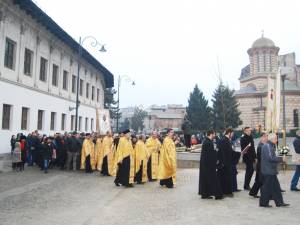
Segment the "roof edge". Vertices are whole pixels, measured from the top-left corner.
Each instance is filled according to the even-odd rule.
[[[59,39],[77,53],[80,45],[50,17],[41,9],[33,2],[30,0],[13,0],[13,3],[18,6],[34,19],[36,20],[44,26],[45,26],[47,30],[55,35]],[[110,88],[114,86],[114,77],[112,73],[105,67],[95,58],[84,48],[82,46],[82,58],[84,59],[102,73],[104,77],[106,88]]]

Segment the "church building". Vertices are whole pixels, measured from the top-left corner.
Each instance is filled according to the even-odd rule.
[[[282,55],[279,54],[280,48],[275,45],[273,41],[262,36],[262,37],[256,40],[248,50],[250,64],[244,67],[241,72],[240,79],[240,89],[235,92],[235,96],[239,104],[239,109],[241,113],[241,119],[243,123],[238,129],[248,126],[259,130],[263,130],[267,127],[266,123],[268,119],[267,109],[269,93],[268,95],[269,86],[268,78],[275,79],[279,69],[281,67],[280,74],[281,78],[285,77],[281,82],[281,95],[280,108],[279,129],[283,129],[283,114],[282,93],[283,81],[285,88],[285,95],[286,125],[287,131],[299,128],[300,91],[300,65],[296,65],[296,57],[295,53],[290,53]]]

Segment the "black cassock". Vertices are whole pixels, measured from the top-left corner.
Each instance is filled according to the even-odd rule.
[[[122,163],[118,164],[118,168],[115,181],[115,184],[120,184],[124,186],[128,186],[130,185],[129,181],[130,173],[130,156],[126,156],[122,161]]]
[[[108,168],[108,156],[106,155],[103,159],[102,167],[101,170],[101,174],[105,176],[110,176]]]
[[[261,189],[262,184],[262,180],[263,180],[261,172],[261,151],[263,145],[265,145],[261,142],[260,142],[257,147],[257,157],[256,172],[255,181],[249,193],[249,194],[253,196],[258,194],[260,187]]]
[[[221,197],[222,193],[219,182],[217,178],[216,169],[217,157],[217,153],[214,148],[213,142],[208,138],[206,138],[203,143],[202,148],[200,161],[199,182],[199,187],[198,194],[203,196],[201,197],[204,198],[212,196]]]
[[[218,161],[218,170],[217,172],[221,187],[223,194],[228,195],[228,194],[232,194],[232,166],[232,156],[234,151],[233,151],[231,143],[229,139],[225,135],[220,141],[218,146],[219,150],[217,154],[219,163]]]

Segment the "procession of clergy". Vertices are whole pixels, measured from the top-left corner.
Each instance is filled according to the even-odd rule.
[[[149,181],[149,182],[160,180],[160,185],[169,188],[173,188],[176,182],[176,151],[175,142],[173,141],[174,131],[169,128],[167,135],[164,139],[162,145],[159,140],[157,132],[153,131],[151,136],[146,140],[144,135],[137,136],[137,143],[132,143],[130,130],[123,131],[118,139],[114,139],[111,132],[107,132],[106,136],[102,138],[97,138],[95,145],[91,137],[92,136],[87,136],[83,143],[81,155],[81,169],[85,169],[87,173],[97,169],[105,176],[116,176],[114,183],[117,186],[133,187],[133,183],[142,184]]]
[[[198,194],[204,199],[212,199],[214,195],[216,201],[225,197],[233,197],[233,193],[241,191],[237,187],[237,166],[241,155],[246,167],[244,185],[244,190],[249,191],[249,195],[260,199],[259,206],[264,207],[270,207],[269,201],[274,200],[277,207],[288,206],[289,204],[284,203],[281,192],[282,192],[277,176],[277,164],[286,161],[286,158],[277,157],[275,153],[278,140],[276,134],[272,133],[271,134],[263,133],[256,153],[253,139],[250,127],[245,127],[243,135],[240,140],[241,148],[241,152],[233,150],[233,143],[234,131],[230,128],[226,129],[223,136],[216,141],[216,134],[213,130],[206,132],[206,137],[202,145],[200,161],[199,184],[199,189]],[[118,186],[133,187],[133,183],[142,184],[148,182],[159,180],[161,186],[165,186],[168,188],[173,188],[176,182],[176,171],[177,167],[176,156],[176,149],[174,139],[174,131],[170,128],[162,143],[159,141],[157,132],[153,131],[151,137],[146,140],[144,135],[139,135],[136,141],[132,142],[130,130],[123,131],[118,139],[113,139],[112,135],[109,131],[104,138],[98,138],[95,145],[89,134],[83,142],[81,158],[81,168],[89,172],[96,169],[106,176],[115,176],[114,184]],[[257,159],[255,184],[250,189],[250,184],[254,169],[253,165]],[[291,187],[292,191],[300,190],[295,187]],[[257,195],[260,189],[261,196]]]
[[[276,146],[278,143],[278,136],[274,133],[262,133],[259,143],[257,147],[257,151],[255,151],[254,141],[251,132],[251,128],[245,126],[244,133],[240,139],[241,151],[233,150],[234,132],[231,128],[226,129],[222,138],[218,140],[215,148],[214,141],[216,135],[214,131],[208,131],[202,146],[200,162],[199,185],[199,189],[198,193],[202,199],[213,199],[213,195],[217,201],[226,197],[233,197],[235,192],[241,191],[237,186],[237,166],[241,156],[246,166],[244,184],[244,190],[248,192],[251,197],[259,198],[259,207],[272,207],[268,202],[273,199],[277,207],[285,207],[290,205],[283,202],[282,192],[286,192],[281,189],[279,181],[277,177],[278,171],[277,167],[279,163],[286,162],[286,156],[280,157],[276,155]],[[291,183],[291,191],[300,191],[296,186],[298,184],[299,174],[297,169]],[[253,166],[256,161],[256,171],[255,182],[251,188],[250,183],[254,170]],[[295,152],[299,151],[298,146],[300,130],[294,142]],[[260,196],[257,195],[260,190]]]

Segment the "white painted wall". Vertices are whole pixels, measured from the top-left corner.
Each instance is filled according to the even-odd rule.
[[[0,19],[0,154],[5,153],[10,151],[10,139],[11,135],[21,132],[26,134],[37,129],[38,110],[45,110],[43,129],[39,133],[46,134],[50,134],[56,132],[65,132],[61,130],[61,117],[62,113],[67,115],[65,126],[65,131],[70,131],[71,127],[71,115],[75,115],[75,110],[69,112],[69,106],[75,107],[76,93],[72,93],[72,75],[78,75],[78,54],[72,50],[32,18],[13,4],[11,0],[7,0],[0,3],[0,10],[3,16]],[[79,97],[81,104],[79,108],[79,114],[82,118],[81,131],[85,131],[85,119],[88,118],[88,132],[91,132],[91,118],[94,122],[93,129],[96,129],[96,108],[104,109],[104,79],[102,74],[86,61],[80,57],[80,78],[84,80],[83,87],[83,95]],[[5,68],[4,63],[5,45],[7,37],[16,43],[15,52],[15,65],[13,69]],[[3,104],[7,104],[12,105],[11,122],[10,130],[2,130],[2,122]],[[25,48],[30,49],[33,53],[33,57],[32,74],[29,76],[24,74],[24,56]],[[28,130],[24,131],[21,130],[21,115],[22,107],[29,107],[29,123]],[[47,75],[47,80],[44,82],[39,80],[40,66],[40,58],[41,56],[48,60]],[[59,67],[58,83],[57,87],[52,85],[52,77],[53,63]],[[56,122],[54,131],[50,131],[50,120],[51,112],[56,112]],[[65,69],[68,73],[68,90],[63,90],[63,72]],[[90,83],[89,98],[86,98],[86,82]],[[92,86],[95,86],[95,100],[91,99]],[[100,91],[99,102],[97,102],[97,87]]]
[[[14,5],[6,4],[0,9],[4,16],[0,21],[0,77],[16,82],[21,83],[29,87],[33,87],[40,90],[75,101],[77,95],[72,92],[72,75],[78,76],[78,54],[72,50],[58,39],[51,33]],[[103,75],[87,62],[81,58],[79,59],[81,66],[80,73],[80,78],[84,80],[83,87],[83,95],[79,97],[80,102],[99,108],[103,108],[104,104],[104,80]],[[15,52],[15,65],[13,70],[9,69],[4,66],[4,57],[6,38],[10,39],[16,43]],[[24,74],[24,57],[25,47],[33,51],[33,57],[32,74],[29,76]],[[39,81],[40,69],[40,61],[41,57],[45,58],[48,62],[47,71],[47,81]],[[57,87],[52,85],[52,80],[53,64],[56,64],[59,68],[58,83]],[[68,71],[68,90],[62,89],[63,79],[63,71]],[[89,99],[85,97],[86,82],[90,83],[90,91]],[[92,86],[95,86],[95,98],[92,102],[91,97]],[[100,91],[99,102],[97,102],[97,87]]]
[[[11,116],[10,130],[2,130],[2,119],[0,121],[0,154],[10,152],[10,136],[21,132],[26,134],[37,129],[38,110],[45,110],[43,125],[43,129],[38,133],[50,135],[56,132],[61,132],[70,131],[71,127],[71,115],[75,115],[75,110],[69,112],[69,106],[75,107],[75,102],[56,97],[23,87],[19,86],[0,80],[0,88],[1,92],[0,97],[0,118],[2,118],[2,113],[3,104],[7,104],[12,105]],[[96,110],[92,106],[82,105],[79,108],[79,116],[82,116],[82,122],[81,131],[85,133],[85,118],[88,118],[88,132],[91,132],[91,119],[95,120],[92,128],[96,129]],[[21,130],[21,115],[22,107],[26,107],[29,108],[28,130]],[[50,118],[51,112],[56,112],[55,130],[50,132]],[[65,131],[61,130],[61,116],[63,112],[66,116]]]

